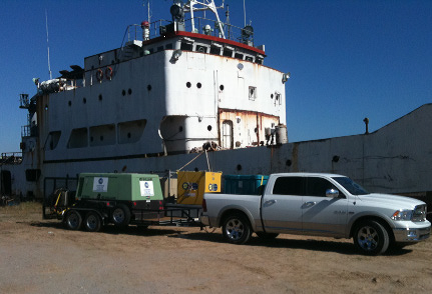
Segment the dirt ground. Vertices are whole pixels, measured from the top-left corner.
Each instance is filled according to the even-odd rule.
[[[247,245],[232,245],[225,242],[219,229],[211,234],[194,227],[151,227],[145,230],[132,226],[123,231],[110,226],[97,233],[66,230],[58,221],[41,219],[41,205],[33,203],[28,206],[0,207],[0,293],[216,293],[357,293],[361,292],[402,293],[432,293],[432,241],[430,240],[376,257],[363,256],[357,253],[351,240],[341,240],[283,235],[272,241],[264,241],[255,236]]]

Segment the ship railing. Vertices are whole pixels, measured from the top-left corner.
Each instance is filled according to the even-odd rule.
[[[129,25],[125,32],[121,47],[128,42],[136,40],[141,41],[150,40],[161,36],[164,32],[168,32],[174,28],[174,25],[172,21],[164,20],[159,20],[149,24],[147,31],[143,25],[137,24]],[[220,31],[219,26],[216,20],[209,19],[201,17],[195,17],[190,19],[185,20],[184,23],[176,23],[177,30],[185,31],[222,38],[222,34]],[[253,38],[253,31],[252,31],[229,24],[220,22],[226,39],[246,44],[253,46],[254,41]],[[195,31],[192,30],[192,19],[195,25]]]
[[[1,153],[0,158],[0,165],[5,164],[20,164],[22,161],[22,152],[4,152],[6,153]]]
[[[23,137],[27,137],[31,136],[31,126],[29,125],[24,125],[26,126],[21,126],[21,135],[22,139]]]

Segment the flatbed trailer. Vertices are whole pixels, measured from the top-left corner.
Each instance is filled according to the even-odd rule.
[[[44,219],[57,219],[62,221],[69,230],[78,230],[84,227],[87,231],[96,232],[101,230],[105,225],[112,224],[118,227],[125,227],[129,225],[148,226],[202,226],[199,220],[199,216],[202,209],[200,205],[189,205],[170,203],[166,203],[161,192],[159,178],[155,175],[131,174],[81,174],[79,178],[76,192],[65,189],[58,189],[50,197],[44,198],[42,215]]]

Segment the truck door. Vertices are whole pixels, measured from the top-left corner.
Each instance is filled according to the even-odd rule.
[[[305,188],[305,181],[303,177],[282,177],[277,178],[273,187],[273,191],[268,192],[264,195],[262,205],[262,217],[264,226],[266,232],[283,233],[298,232],[302,230],[302,210],[301,208],[303,204],[302,196]]]
[[[328,179],[317,177],[306,177],[306,193],[303,198],[302,209],[303,230],[308,234],[317,235],[325,235],[344,236],[345,232],[345,226],[347,218],[348,201],[344,195],[340,193],[339,198],[326,197],[326,189],[337,189]]]

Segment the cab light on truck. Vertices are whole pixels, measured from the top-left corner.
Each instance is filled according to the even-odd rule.
[[[411,210],[398,210],[393,214],[391,218],[392,220],[401,221],[408,221],[412,219],[413,211]]]

